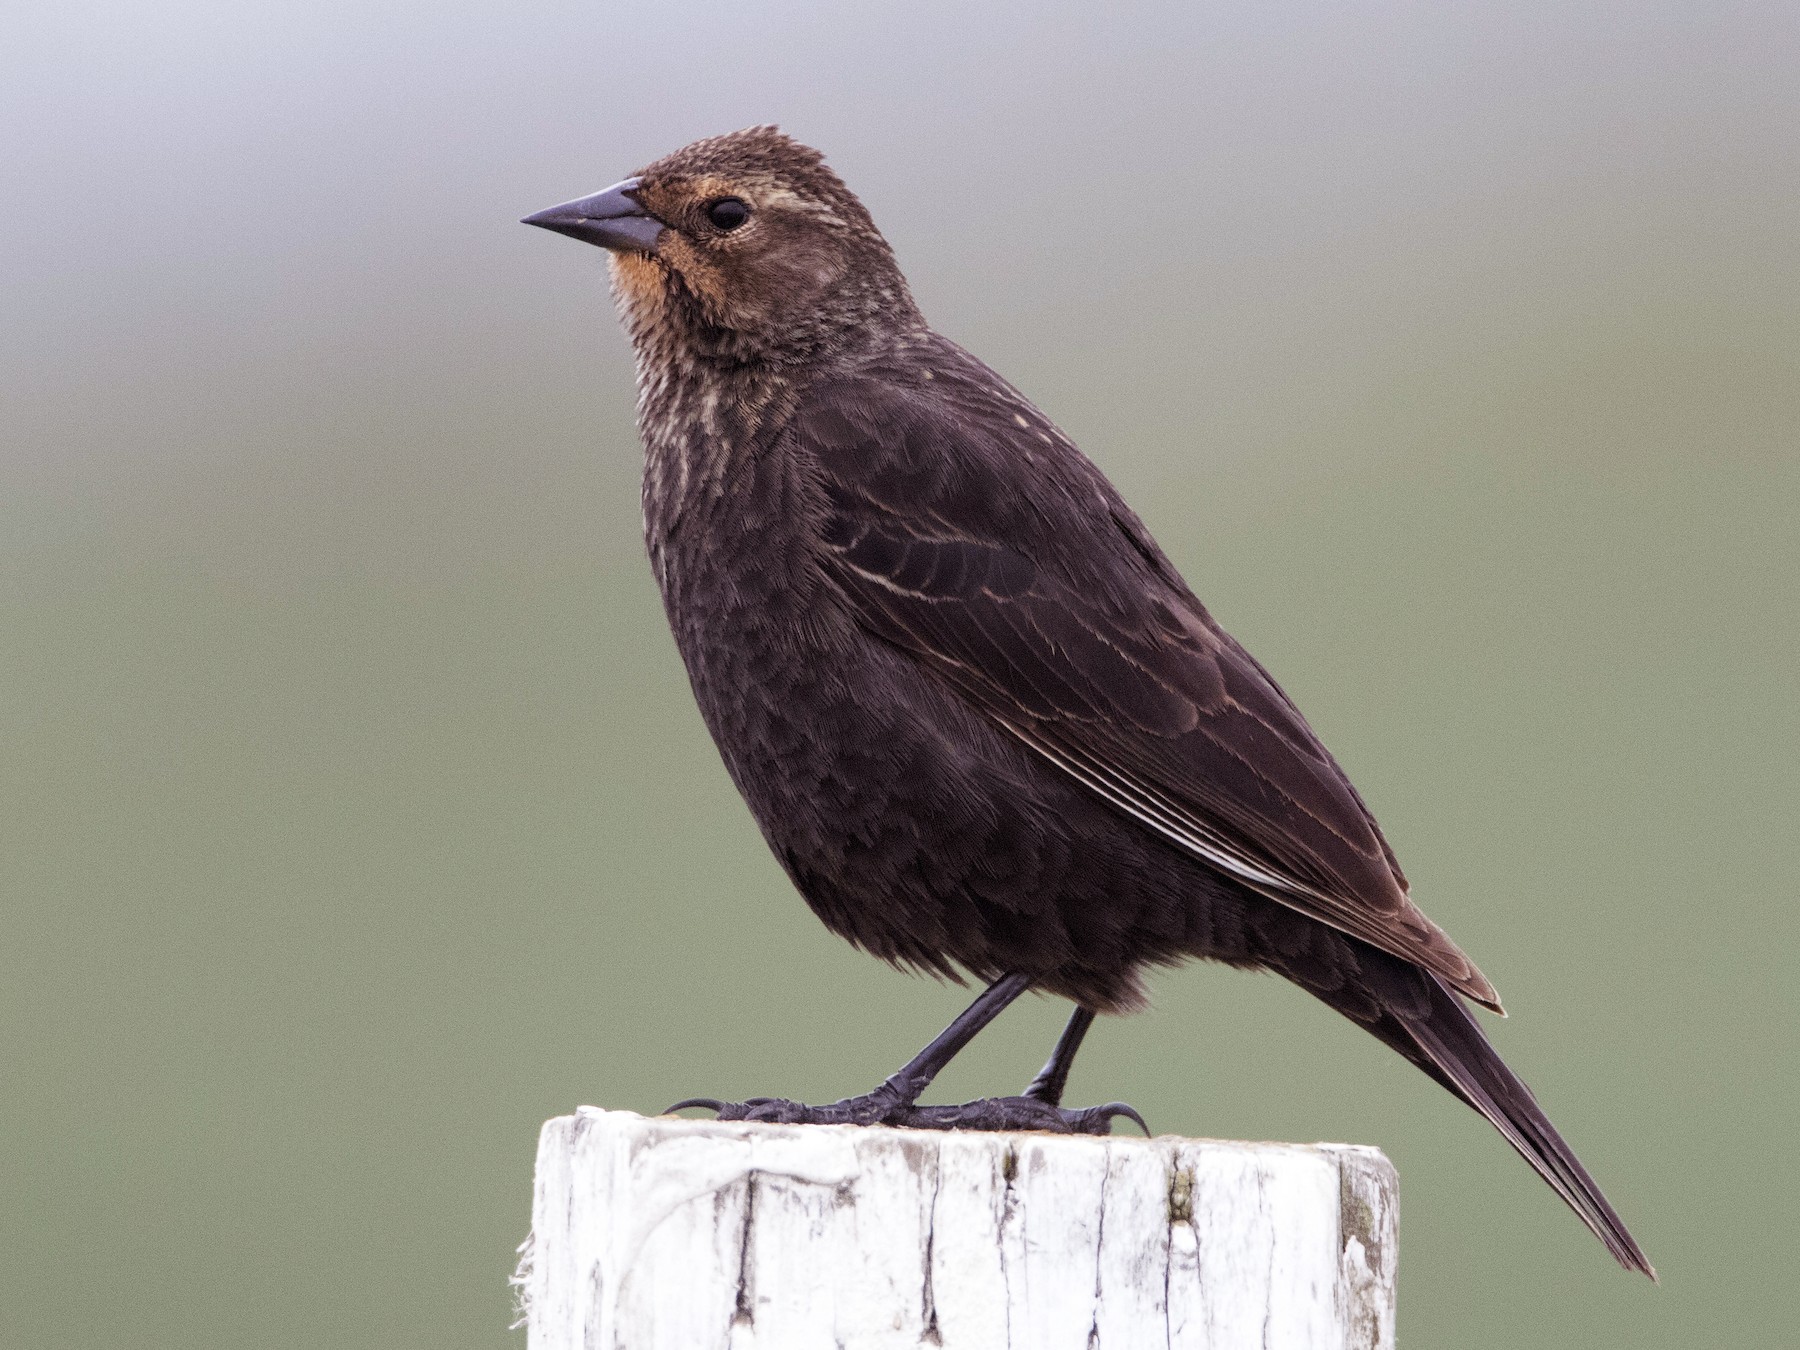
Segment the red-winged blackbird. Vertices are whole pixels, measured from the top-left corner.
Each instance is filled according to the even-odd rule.
[[[615,295],[636,350],[647,547],[701,712],[770,846],[821,921],[856,945],[899,966],[990,981],[988,989],[918,1057],[869,1094],[818,1107],[777,1099],[694,1101],[730,1118],[1106,1132],[1124,1104],[1070,1111],[1059,1104],[1069,1065],[1094,1015],[1140,1007],[1142,969],[1195,956],[1279,973],[1376,1035],[1488,1119],[1628,1267],[1652,1273],[1646,1258],[1588,1173],[1477,1027],[1462,998],[1499,1010],[1497,992],[1458,947],[1414,905],[1398,864],[1362,799],[1273,678],[1214,621],[1113,486],[1042,413],[987,366],[928,328],[869,213],[816,152],[765,126],[690,144],[606,191],[529,216],[526,221],[610,249]],[[1023,1096],[919,1108],[923,1087],[981,1028],[1027,988],[1063,995],[1077,1006],[1050,1060]]]

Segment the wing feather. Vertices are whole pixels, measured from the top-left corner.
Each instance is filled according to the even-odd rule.
[[[1403,876],[1367,807],[1289,699],[1250,655],[1212,622],[1101,475],[1036,412],[1004,386],[975,388],[952,359],[932,387],[907,393],[876,380],[818,391],[789,431],[821,485],[820,555],[825,570],[868,631],[906,651],[1037,754],[1127,816],[1269,898],[1435,972],[1465,995],[1498,1011],[1498,995],[1473,964],[1411,901]]]

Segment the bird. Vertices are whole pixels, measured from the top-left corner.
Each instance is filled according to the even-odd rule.
[[[635,353],[645,546],[700,713],[769,847],[816,916],[834,933],[895,967],[986,986],[965,1011],[911,1061],[867,1093],[816,1106],[777,1097],[684,1100],[726,1119],[1108,1134],[1117,1119],[1144,1120],[1128,1103],[1063,1107],[1069,1068],[1095,1016],[1142,1009],[1145,971],[1194,959],[1277,973],[1365,1029],[1488,1120],[1627,1269],[1656,1274],[1603,1192],[1478,1026],[1470,1004],[1504,1014],[1495,986],[1415,902],[1393,850],[1350,780],[1270,673],[1215,621],[1134,511],[1092,461],[1020,391],[925,321],[888,242],[822,153],[765,124],[693,142],[604,190],[524,217],[526,223],[607,249],[613,297]],[[985,1025],[1028,990],[1075,1005],[1047,1063],[1022,1093],[955,1105],[919,1105],[925,1086]]]

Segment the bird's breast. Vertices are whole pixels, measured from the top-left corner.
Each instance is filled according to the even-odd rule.
[[[841,666],[848,654],[849,620],[825,585],[809,530],[805,484],[778,455],[724,445],[689,445],[668,448],[647,458],[645,488],[646,543],[673,634],[702,709],[729,762],[738,743],[765,733],[755,711],[794,696],[795,686],[823,664]]]

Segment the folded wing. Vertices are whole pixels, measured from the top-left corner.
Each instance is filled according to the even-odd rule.
[[[819,475],[822,554],[827,572],[867,630],[908,653],[1022,742],[1120,811],[1261,894],[1434,972],[1465,996],[1499,1011],[1499,996],[1471,961],[1410,900],[1403,876],[1367,808],[1288,698],[1257,663],[1207,616],[1096,469],[1010,389],[986,387],[996,410],[951,378],[935,389],[907,394],[875,382],[820,391],[788,431]]]

